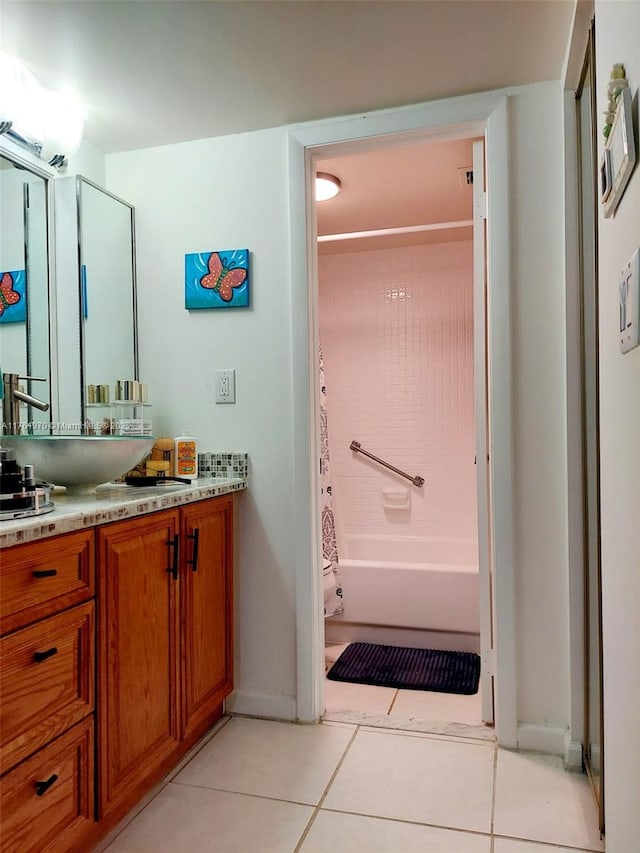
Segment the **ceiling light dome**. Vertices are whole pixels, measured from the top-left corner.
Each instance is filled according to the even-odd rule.
[[[335,197],[341,191],[341,183],[338,178],[328,173],[322,172],[316,173],[316,201],[324,201]]]

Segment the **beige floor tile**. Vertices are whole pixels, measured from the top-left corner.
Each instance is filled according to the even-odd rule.
[[[325,679],[325,708],[327,713],[334,711],[351,711],[356,710],[361,713],[387,714],[397,693],[397,689],[376,686],[355,684]]]
[[[323,804],[325,808],[376,816],[432,824],[445,827],[483,832],[490,832],[494,750],[483,745],[384,733],[358,732]]]
[[[299,853],[490,853],[491,840],[489,836],[479,835],[357,815],[320,811],[315,819],[311,829]]]
[[[447,721],[475,725],[482,725],[482,714],[481,697],[479,692],[470,696],[425,691],[405,690],[399,690],[391,711],[391,716],[396,716],[414,719]]]
[[[189,784],[310,804],[317,804],[353,734],[352,727],[301,725],[253,719],[233,718],[173,781],[180,784]]]
[[[583,848],[576,848],[558,847],[554,845],[540,844],[535,842],[521,841],[517,841],[513,839],[496,838],[494,842],[494,853],[590,853]]]
[[[325,644],[325,659],[326,663],[331,664],[335,663],[342,653],[348,647],[349,643],[344,643],[342,644]]]
[[[494,833],[513,837],[600,851],[604,849],[598,833],[596,810],[588,780],[585,775],[565,772],[560,758],[529,753],[515,753],[499,749],[497,774]]]
[[[247,853],[252,850],[262,853],[293,853],[296,846],[313,812],[312,807],[170,783],[134,821],[123,831],[107,849],[108,853],[210,853]]]

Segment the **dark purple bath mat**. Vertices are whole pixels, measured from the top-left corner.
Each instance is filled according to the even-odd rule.
[[[400,647],[358,642],[349,645],[326,675],[331,680],[396,688],[470,695],[477,693],[480,673],[480,657],[476,653]]]

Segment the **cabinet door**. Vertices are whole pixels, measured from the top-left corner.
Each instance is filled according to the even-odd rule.
[[[177,690],[178,678],[178,575],[171,570],[178,567],[178,512],[171,510],[103,527],[98,532],[99,592],[99,792],[101,815],[123,811],[166,771],[178,745],[179,723]]]
[[[183,661],[183,739],[194,739],[204,732],[221,713],[221,702],[232,691],[233,681],[232,627],[233,600],[232,577],[233,536],[232,531],[232,496],[224,496],[185,507],[182,511],[182,522],[184,560],[181,609],[181,646]]]

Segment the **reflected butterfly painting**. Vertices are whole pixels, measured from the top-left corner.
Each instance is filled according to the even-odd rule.
[[[185,255],[185,309],[201,309],[249,307],[249,249],[237,249]]]
[[[26,321],[26,300],[25,296],[26,284],[25,270],[0,272],[0,323],[17,323]]]

